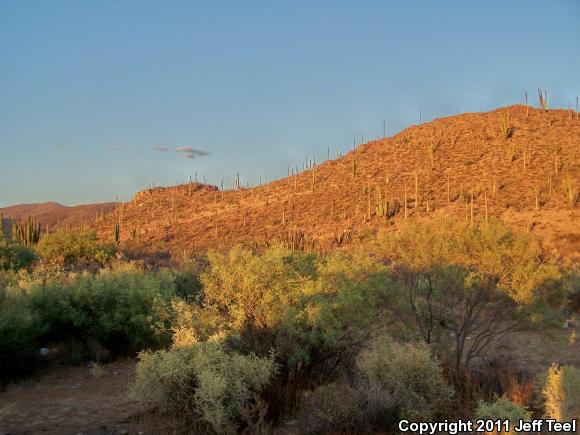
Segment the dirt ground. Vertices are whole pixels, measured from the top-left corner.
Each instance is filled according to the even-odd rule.
[[[165,417],[143,412],[138,404],[128,399],[127,392],[134,373],[135,360],[127,359],[100,366],[102,370],[93,370],[89,364],[53,367],[26,380],[9,385],[5,391],[0,392],[0,435],[11,434],[81,434],[85,435],[158,434],[179,434],[184,432],[176,421],[170,421]],[[543,371],[553,362],[580,367],[580,340],[573,337],[580,333],[579,327],[569,329],[550,328],[541,333],[527,331],[519,333],[509,340],[509,351],[519,370],[535,373]],[[286,426],[275,429],[277,434],[299,433],[296,427]]]
[[[15,384],[9,385],[4,392],[0,392],[0,433],[21,434],[33,434],[37,433],[50,434],[120,434],[129,429],[131,418],[138,414],[140,410],[138,404],[129,400],[127,396],[128,385],[133,374],[135,364],[134,360],[122,360],[101,366],[103,370],[99,374],[88,365],[54,367],[41,374]]]

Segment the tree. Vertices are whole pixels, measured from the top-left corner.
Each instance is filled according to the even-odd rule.
[[[275,247],[261,255],[237,246],[226,254],[213,252],[208,255],[209,269],[202,274],[203,296],[198,305],[193,305],[187,315],[195,319],[193,323],[186,319],[180,323],[180,334],[204,341],[216,334],[225,334],[233,348],[244,353],[254,352],[263,357],[274,351],[282,373],[288,380],[299,372],[306,375],[331,377],[340,364],[351,362],[369,336],[372,327],[376,325],[385,300],[393,288],[385,266],[365,256],[348,256],[337,254],[325,257],[290,251],[281,247]],[[190,332],[184,331],[183,327],[195,330]]]
[[[462,227],[447,220],[428,224],[411,223],[403,226],[398,234],[381,234],[375,247],[376,251],[389,261],[395,276],[402,288],[394,313],[404,323],[417,329],[425,342],[434,345],[444,354],[451,339],[453,350],[453,363],[456,368],[466,367],[493,342],[524,325],[527,319],[526,315],[535,308],[536,295],[559,291],[556,282],[561,276],[556,266],[543,260],[539,246],[529,237],[516,234],[500,222],[495,221],[484,227]]]
[[[33,252],[27,248],[11,240],[2,232],[0,232],[0,270],[14,270],[23,268],[29,266],[36,258]]]

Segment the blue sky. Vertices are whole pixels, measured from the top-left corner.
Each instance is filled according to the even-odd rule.
[[[57,1],[0,0],[0,206],[54,200],[68,205],[130,198],[149,184],[166,185],[185,181],[197,171],[199,179],[229,185],[237,173],[251,183],[285,174],[289,165],[301,165],[306,157],[324,160],[328,148],[350,150],[354,137],[378,137],[385,119],[390,134],[418,121],[420,108],[424,119],[457,112],[485,110],[522,101],[524,90],[535,97],[536,87],[548,88],[550,105],[565,107],[580,94],[580,0],[444,1],[300,1],[226,2],[117,0],[105,1]]]

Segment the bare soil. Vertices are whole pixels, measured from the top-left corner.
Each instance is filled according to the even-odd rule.
[[[196,433],[183,428],[181,421],[143,411],[138,404],[128,399],[127,392],[134,373],[135,360],[129,359],[102,365],[103,373],[99,376],[94,375],[89,365],[53,367],[46,372],[22,382],[9,385],[6,390],[0,393],[0,433],[21,434],[92,434],[96,435],[113,434],[165,434]],[[572,339],[572,334],[579,334],[580,328],[576,327],[567,329],[551,328],[543,332],[521,332],[513,336],[504,350],[510,354],[519,371],[535,374],[545,371],[553,362],[580,367],[580,339]],[[300,421],[276,428],[278,434],[300,433]]]
[[[121,360],[102,366],[103,372],[97,377],[89,365],[53,367],[35,377],[8,386],[5,392],[0,392],[0,433],[21,434],[102,434],[121,433],[130,428],[130,419],[139,413],[140,408],[136,403],[129,400],[127,396],[128,386],[134,371],[135,364],[134,360]]]

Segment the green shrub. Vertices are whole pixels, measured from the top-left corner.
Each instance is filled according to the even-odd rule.
[[[376,242],[375,251],[382,256],[406,265],[413,270],[428,272],[431,268],[449,265],[461,266],[473,271],[480,277],[491,277],[497,280],[498,287],[506,291],[513,300],[520,304],[528,304],[533,302],[538,290],[558,280],[561,276],[556,264],[546,260],[537,241],[530,236],[516,233],[509,226],[498,220],[491,220],[488,225],[469,227],[453,221],[443,219],[424,224],[415,222],[405,223],[398,233],[382,232]]]
[[[542,395],[544,399],[544,408],[547,417],[555,419],[559,421],[567,421],[576,418],[580,418],[580,369],[572,366],[560,366],[554,363],[547,371],[542,380]]]
[[[568,309],[572,312],[576,313],[580,313],[580,273],[574,272],[568,275],[564,281],[564,287],[566,292],[567,298],[567,303]]]
[[[195,317],[193,336],[199,337],[202,341],[213,334],[221,332],[227,335],[231,345],[243,353],[253,352],[264,357],[274,350],[283,374],[290,376],[298,370],[314,375],[331,376],[336,368],[354,357],[368,336],[370,327],[378,321],[382,306],[392,288],[384,266],[365,256],[348,256],[337,254],[325,257],[291,251],[278,247],[268,250],[262,256],[238,247],[225,254],[209,253],[209,269],[201,278],[204,288],[203,303],[193,308],[191,315]]]
[[[443,410],[447,400],[451,398],[453,391],[445,382],[440,366],[430,355],[428,347],[423,344],[408,343],[404,344],[395,342],[389,337],[378,337],[373,340],[369,349],[361,353],[358,359],[358,368],[354,374],[320,386],[311,391],[305,391],[302,396],[298,413],[299,419],[307,423],[309,428],[316,433],[322,433],[350,431],[362,432],[385,431],[396,431],[397,423],[401,418],[424,420],[432,419]]]
[[[505,420],[509,420],[512,424],[516,424],[520,420],[529,420],[531,417],[531,412],[524,407],[513,402],[505,396],[503,396],[490,403],[482,401],[479,402],[475,412],[475,418],[480,419]]]
[[[176,295],[184,299],[194,300],[200,296],[203,290],[203,286],[201,282],[200,275],[203,269],[201,265],[193,264],[187,264],[176,272],[175,282],[176,288]]]
[[[31,307],[39,313],[42,322],[47,328],[46,337],[58,339],[71,336],[83,341],[94,340],[111,350],[120,351],[128,351],[140,349],[144,346],[157,343],[165,337],[159,333],[162,320],[161,314],[156,309],[157,305],[168,304],[175,292],[173,277],[170,273],[157,273],[134,271],[116,271],[70,278],[66,280],[49,282],[44,285],[33,286],[29,292]]]
[[[8,239],[4,233],[0,231],[0,271],[15,270],[27,267],[35,261],[36,257],[31,250],[23,246]]]
[[[391,261],[391,271],[402,288],[392,306],[396,316],[406,325],[412,325],[417,334],[427,343],[435,346],[441,357],[449,360],[456,368],[467,367],[478,358],[484,357],[489,345],[530,322],[540,325],[558,316],[566,301],[566,293],[561,282],[561,274],[556,264],[545,261],[537,244],[530,237],[514,233],[509,227],[498,221],[479,227],[468,227],[444,220],[424,224],[413,222],[403,225],[398,233],[383,233],[377,240],[375,250],[380,256]]]
[[[207,423],[218,433],[235,433],[240,417],[240,408],[251,398],[253,393],[259,392],[262,388],[275,373],[275,365],[272,358],[260,358],[253,355],[247,356],[228,351],[222,342],[205,342],[190,346],[155,352],[142,352],[136,370],[136,379],[131,389],[131,396],[146,406],[153,407],[165,412],[185,413],[189,416],[197,416]]]
[[[37,358],[36,351],[37,339],[44,331],[44,327],[38,314],[29,308],[25,295],[14,293],[7,289],[0,288],[0,382],[6,381],[10,376],[22,374],[32,368]]]
[[[363,398],[360,392],[345,382],[338,381],[322,385],[311,391],[305,391],[301,399],[300,408],[298,419],[306,424],[309,429],[312,433],[326,433],[339,432],[348,430],[359,429],[360,422],[365,411]]]
[[[104,245],[99,243],[97,239],[95,231],[89,231],[74,233],[61,229],[53,233],[47,234],[42,236],[36,248],[40,256],[46,259],[59,259],[66,265],[78,264],[79,262],[92,263],[103,265],[110,261],[114,255],[116,248],[112,245]]]
[[[376,339],[370,349],[360,355],[359,367],[363,377],[367,382],[363,384],[363,390],[370,400],[369,394],[375,395],[379,392],[390,399],[385,405],[398,408],[400,417],[415,419],[430,419],[442,404],[453,395],[452,390],[444,379],[440,365],[431,356],[428,347],[422,343],[410,343],[400,344],[387,337]]]

